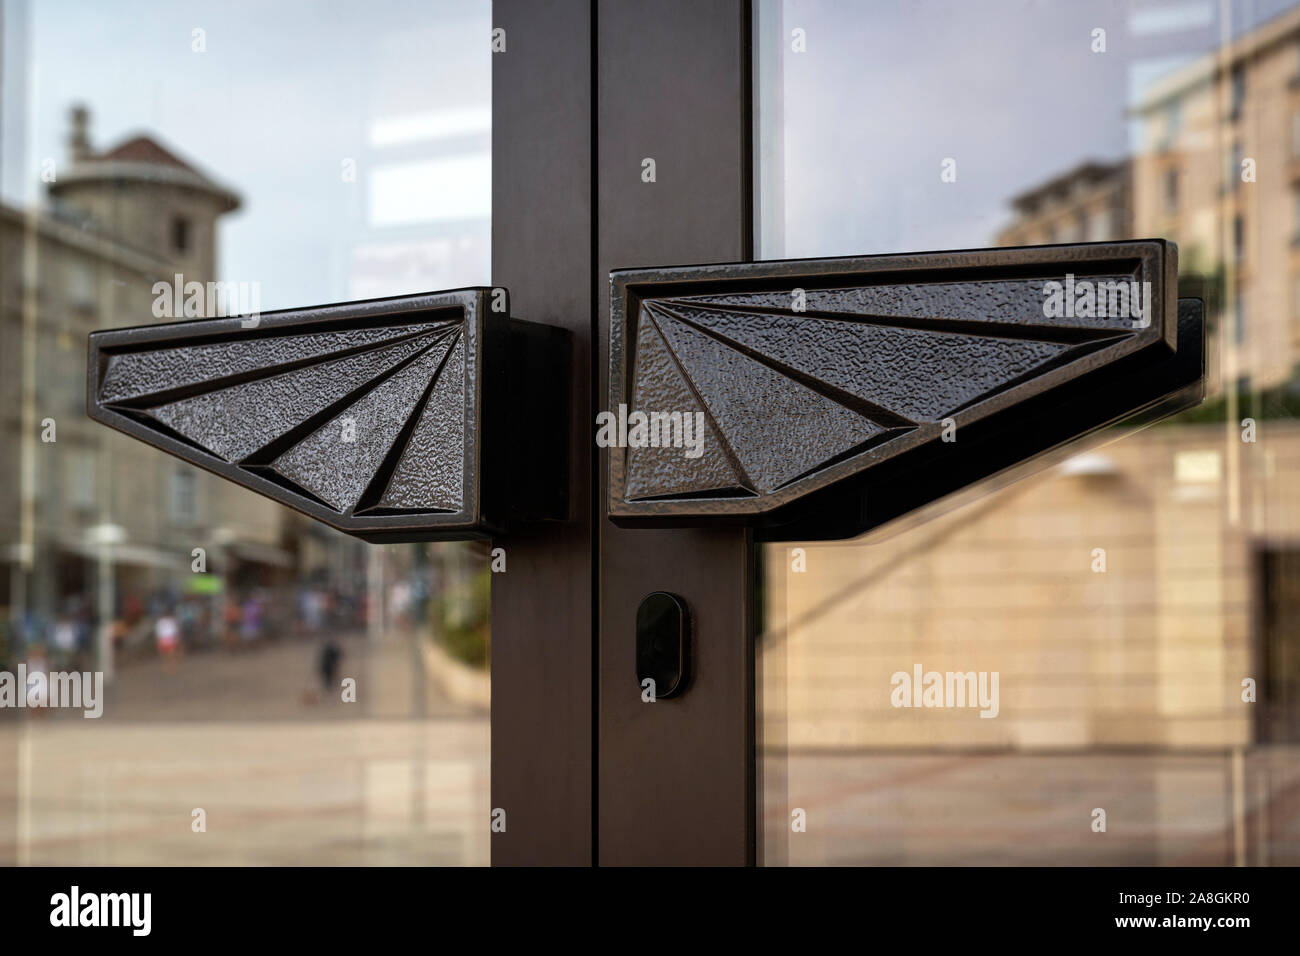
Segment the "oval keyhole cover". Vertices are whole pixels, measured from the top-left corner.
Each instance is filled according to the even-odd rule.
[[[670,698],[683,692],[689,680],[690,646],[690,614],[684,598],[667,592],[653,592],[644,598],[637,609],[636,626],[636,657],[638,682],[646,699]],[[654,681],[647,687],[646,680]]]

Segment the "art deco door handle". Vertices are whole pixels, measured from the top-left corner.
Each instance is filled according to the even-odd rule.
[[[566,515],[569,335],[563,330],[510,318],[504,289],[469,289],[267,313],[252,320],[234,316],[92,333],[89,342],[87,409],[90,417],[366,540],[395,541],[488,537],[514,521],[555,518]],[[511,480],[523,470],[528,480]]]
[[[1204,324],[1200,300],[1177,300],[1177,247],[1161,239],[1129,242],[629,270],[612,273],[608,407],[602,421],[608,454],[608,515],[623,525],[751,524],[761,539],[850,537],[1108,423],[1145,411],[1162,414],[1198,403],[1204,396]]]
[[[747,523],[764,539],[850,537],[1095,429],[1136,413],[1163,414],[1198,403],[1204,395],[1204,319],[1200,300],[1177,300],[1177,248],[1161,239],[1132,242],[617,271],[612,274],[608,408],[598,418],[597,443],[608,447],[608,515],[621,525]],[[236,316],[92,333],[89,346],[89,416],[368,541],[490,537],[517,522],[566,516],[569,336],[562,330],[509,318],[503,290],[478,288],[262,314],[254,324]]]

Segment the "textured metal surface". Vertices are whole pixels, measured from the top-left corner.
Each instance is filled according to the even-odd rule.
[[[633,448],[629,450],[630,464],[627,494],[634,498],[645,498],[686,491],[739,490],[742,483],[737,470],[731,463],[716,428],[706,420],[700,457],[691,461],[682,455],[654,455],[652,449]],[[634,407],[664,409],[693,407],[695,401],[689,386],[652,322],[641,325],[638,336],[638,360],[641,373],[637,379],[633,399]]]
[[[430,505],[452,511],[462,499],[462,480],[463,434],[457,426],[464,420],[464,390],[460,384],[465,376],[464,343],[457,338],[448,355],[445,364],[434,383],[418,422],[404,449],[379,503],[382,508],[409,509]]]
[[[145,410],[142,412],[200,446],[230,462],[241,462],[274,440],[348,397],[360,384],[382,379],[405,361],[426,352],[437,339],[432,335],[419,335],[390,346],[376,348],[345,358],[322,361],[317,364],[206,392]]]
[[[357,400],[339,410],[337,414],[279,456],[269,466],[273,471],[342,512],[367,509],[371,504],[362,495],[372,483],[386,491],[392,471],[380,469],[391,452],[405,453],[399,443],[405,426],[420,419],[427,394],[436,385],[448,349],[445,345],[422,350],[407,364],[382,379]],[[454,457],[458,470],[464,462],[461,452],[464,426],[460,421],[445,446],[431,447],[429,460],[420,462],[421,468],[435,466],[441,457]],[[461,505],[460,497],[439,508],[426,493],[411,504],[416,510],[457,510]],[[454,383],[457,392],[463,390],[463,381]]]
[[[262,314],[255,327],[244,329],[239,318],[213,319],[96,333],[89,338],[88,413],[95,419],[351,533],[376,541],[487,536],[501,528],[501,503],[483,501],[484,438],[499,430],[505,402],[492,403],[479,378],[485,349],[507,361],[508,319],[487,309],[488,288],[465,290]]]
[[[399,340],[446,325],[425,323],[399,328],[356,329],[301,335],[284,335],[266,339],[258,349],[250,349],[243,339],[210,344],[146,350],[109,356],[99,396],[101,401],[114,402],[151,395],[165,394],[171,390],[212,381],[214,368],[223,376],[233,377],[270,368],[285,370],[327,357],[337,359],[356,351]]]
[[[1111,408],[1070,386],[1123,392],[1130,413],[1164,395],[1144,369],[1177,351],[1176,247],[1159,239],[1133,242],[619,271],[611,275],[610,409],[704,417],[704,446],[697,458],[675,445],[610,448],[608,513],[617,521],[685,523],[732,520],[763,525],[787,524],[831,497],[843,507],[845,485],[866,486],[871,471],[902,457],[941,453],[947,469],[972,456],[1006,467],[989,443],[992,424],[1015,433],[1017,408],[1031,399],[1055,397]],[[1045,309],[1047,282],[1067,283],[1067,274],[1076,282],[1131,284],[1149,290],[1145,317],[1103,300],[1102,315],[1055,315]],[[883,519],[890,507],[874,508],[875,518],[856,508],[841,524],[841,536],[855,535]],[[1112,407],[1106,419],[1077,421],[1078,434],[1115,418]]]

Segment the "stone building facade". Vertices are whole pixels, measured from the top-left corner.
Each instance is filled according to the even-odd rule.
[[[88,612],[97,622],[120,611],[125,596],[134,594],[144,605],[160,588],[182,593],[191,574],[193,548],[204,548],[208,571],[230,584],[239,577],[269,580],[296,559],[284,546],[296,516],[283,507],[90,421],[85,414],[85,366],[88,333],[100,329],[155,323],[155,283],[173,283],[177,274],[202,283],[217,277],[217,223],[239,206],[239,197],[148,136],[138,136],[102,153],[91,148],[86,111],[73,109],[68,163],[48,185],[49,203],[41,210],[0,209],[0,425],[7,436],[3,446],[20,452],[0,462],[0,601],[13,628],[26,630],[27,641],[39,638],[59,615]]]

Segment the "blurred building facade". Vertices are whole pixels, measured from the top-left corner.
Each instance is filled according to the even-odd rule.
[[[221,217],[239,207],[241,198],[150,137],[139,135],[100,153],[91,145],[87,110],[72,109],[67,164],[52,174],[46,209],[0,208],[0,415],[5,447],[21,451],[0,461],[0,600],[12,644],[40,642],[56,618],[71,616],[96,629],[117,617],[148,626],[148,607],[192,594],[204,610],[204,634],[218,633],[221,597],[248,583],[263,586],[314,573],[365,579],[361,546],[327,529],[308,531],[309,522],[281,506],[89,420],[85,414],[86,336],[99,329],[156,323],[154,283],[215,280],[217,273],[217,227]],[[207,573],[194,573],[195,548],[203,548]]]
[[[1247,379],[1255,387],[1265,389],[1292,380],[1300,350],[1300,8],[1278,18],[1153,83],[1132,109],[1143,133],[1134,165],[1134,221],[1140,234],[1171,236],[1180,244],[1181,270],[1216,277],[1220,293],[1222,369],[1228,381]]]
[[[1114,162],[1088,161],[1051,180],[1013,197],[1010,203],[1016,218],[997,236],[997,246],[1013,246],[1103,241],[1132,235],[1131,167],[1127,159]]]
[[[1085,162],[1011,198],[1012,219],[995,237],[1000,246],[1166,237],[1180,245],[1181,294],[1207,297],[1209,394],[1203,407],[1137,433],[1111,429],[1093,449],[1001,490],[982,489],[934,509],[925,522],[872,542],[805,543],[807,574],[786,547],[768,547],[764,580],[767,621],[761,658],[765,745],[778,749],[1006,749],[1094,752],[1117,748],[1205,752],[1300,738],[1300,423],[1295,420],[1300,306],[1300,12],[1300,7],[1161,79],[1136,100],[1140,148],[1130,159]],[[978,720],[972,711],[923,712],[892,707],[886,677],[901,664],[944,672],[1001,671],[1000,719]],[[1255,702],[1247,702],[1245,681],[1255,682]]]

